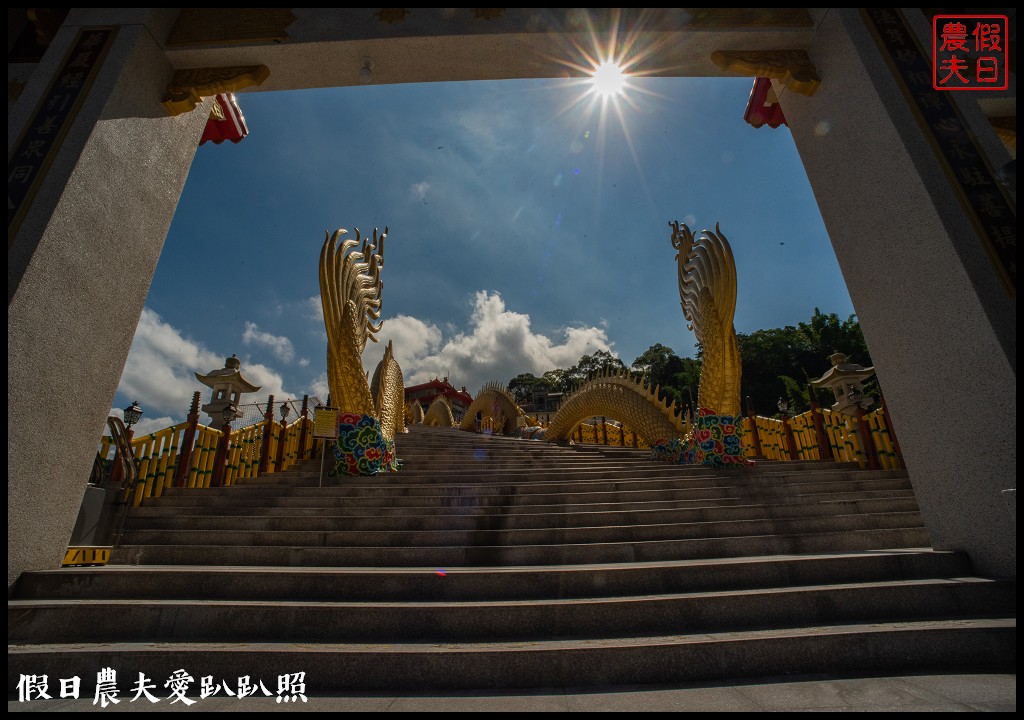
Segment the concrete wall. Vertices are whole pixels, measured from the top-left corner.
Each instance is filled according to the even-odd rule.
[[[103,67],[9,251],[9,586],[23,570],[57,567],[70,537],[96,448],[167,231],[208,113],[207,108],[169,118],[159,103],[174,68],[263,63],[272,67],[266,90],[356,83],[362,57],[375,57],[375,83],[559,76],[565,69],[544,56],[563,35],[516,30],[513,13],[476,35],[409,34],[410,25],[393,30],[374,22],[362,36],[350,37],[338,11],[299,9],[287,43],[165,50],[162,45],[177,15],[176,9],[74,10],[9,114],[8,145],[10,152],[81,25],[118,24],[121,28]],[[824,83],[812,99],[778,91],[863,326],[935,547],[968,549],[981,571],[1015,576],[1015,525],[1001,492],[1015,486],[1015,302],[1004,295],[973,230],[856,11],[814,10],[818,29],[686,32],[682,27],[656,28],[650,39],[662,42],[665,56],[649,60],[667,75],[721,75],[707,57],[712,50],[807,47]],[[965,447],[965,429],[980,418],[987,431]]]
[[[9,251],[8,355],[9,359],[8,472],[8,586],[24,569],[58,567],[73,529],[97,447],[162,247],[209,110],[169,118],[159,102],[173,71],[154,35],[165,36],[166,14],[136,11],[74,12],[58,34],[9,117],[9,153],[81,26],[123,22],[95,83],[57,155]]]
[[[966,549],[981,572],[1015,576],[1015,524],[1001,492],[1016,485],[1015,300],[1006,295],[981,243],[874,42],[856,10],[828,12],[809,51],[823,81],[820,90],[810,99],[777,88],[783,108],[810,180],[867,341],[933,545],[939,549]],[[988,151],[1009,159],[978,111],[975,130]]]

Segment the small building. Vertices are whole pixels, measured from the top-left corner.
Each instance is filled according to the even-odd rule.
[[[448,382],[447,376],[442,380],[435,377],[431,382],[405,387],[405,400],[407,404],[418,400],[423,408],[429,408],[432,402],[439,397],[444,397],[448,402],[452,410],[452,414],[458,423],[474,399],[468,392],[465,386],[458,390]]]

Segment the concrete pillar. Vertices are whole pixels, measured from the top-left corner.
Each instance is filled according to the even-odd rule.
[[[23,570],[58,568],[78,514],[92,463],[167,232],[209,111],[206,104],[186,115],[170,118],[159,102],[173,71],[160,45],[177,12],[148,9],[73,10],[9,115],[9,155],[62,64],[81,26],[114,25],[119,29],[93,83],[8,250],[8,354],[9,358],[8,475],[8,588]]]
[[[872,36],[856,10],[830,10],[819,25],[809,55],[823,81],[818,92],[808,99],[775,85],[846,281],[895,424],[899,427],[901,448],[934,548],[967,550],[980,573],[1015,577],[1015,523],[1001,493],[1016,486],[1015,300],[1006,294],[983,246]],[[972,97],[956,97],[964,117],[995,167],[1009,159]],[[915,9],[905,15],[929,52],[926,19]]]

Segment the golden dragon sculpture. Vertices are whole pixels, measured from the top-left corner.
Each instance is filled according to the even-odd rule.
[[[520,417],[524,417],[524,413],[512,395],[503,384],[496,382],[489,382],[483,386],[463,416],[460,429],[470,431],[480,431],[477,422],[477,415],[482,420],[489,418],[493,421],[495,433],[506,435],[514,435],[517,429]]]
[[[604,371],[587,381],[565,400],[545,431],[543,438],[550,443],[570,440],[574,429],[585,419],[597,416],[604,416],[616,419],[633,430],[649,444],[653,445],[660,440],[683,437],[689,430],[683,411],[663,398],[660,387],[653,387],[624,370]]]
[[[687,225],[670,221],[672,246],[678,251],[676,257],[680,300],[684,315],[704,351],[698,394],[698,406],[712,410],[719,415],[735,416],[740,414],[740,395],[741,363],[738,343],[733,324],[737,291],[736,268],[731,248],[717,223],[715,232],[705,230],[696,238]]]
[[[332,403],[339,413],[339,433],[343,433],[342,422],[347,417],[349,426],[358,424],[355,418],[370,418],[378,423],[383,442],[392,452],[395,435],[404,431],[404,385],[401,371],[389,341],[382,361],[378,364],[371,385],[362,367],[362,354],[368,339],[377,343],[376,334],[382,330],[381,301],[384,242],[389,230],[386,226],[382,235],[375,229],[371,238],[363,239],[356,228],[356,240],[341,238],[348,233],[343,228],[328,234],[321,251],[319,271],[320,288],[327,338],[327,374]],[[376,462],[376,450],[369,453]]]
[[[445,427],[454,427],[456,423],[449,402],[443,397],[437,397],[431,404],[426,412],[423,416],[422,424],[426,426]]]

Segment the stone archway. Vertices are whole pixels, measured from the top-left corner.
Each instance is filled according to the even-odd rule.
[[[1006,505],[1015,503],[1016,449],[1015,376],[1016,306],[987,250],[990,244],[957,180],[937,153],[930,123],[953,122],[966,129],[972,154],[999,168],[1011,158],[986,120],[994,102],[1016,98],[956,97],[948,119],[924,120],[907,90],[914,77],[902,76],[883,47],[897,35],[927,47],[932,29],[923,14],[890,12],[901,28],[881,39],[869,15],[853,9],[603,11],[590,33],[566,10],[510,9],[476,16],[390,9],[75,9],[70,12],[15,102],[9,99],[9,156],[42,115],[49,91],[61,80],[81,30],[110,28],[95,75],[43,166],[9,176],[9,183],[38,179],[17,224],[9,220],[9,440],[9,585],[26,569],[57,567],[70,535],[95,449],[212,99],[201,100],[195,111],[170,116],[161,102],[171,88],[189,98],[235,88],[268,74],[260,90],[357,85],[367,57],[374,58],[371,80],[378,83],[564,77],[566,70],[551,49],[608,40],[620,23],[632,23],[653,49],[644,61],[662,75],[714,77],[732,73],[709,60],[714,51],[741,49],[749,67],[775,69],[773,84],[808,175],[886,394],[918,500],[935,548],[967,550],[981,572],[1015,576],[1016,521]],[[782,49],[802,52],[822,84],[813,96],[801,95],[786,80],[808,70],[778,63]],[[961,418],[986,418],[967,459],[942,418],[954,407]],[[37,412],[40,403],[73,396],[73,408],[58,414]],[[981,177],[999,192],[990,170]],[[1015,234],[999,236],[1015,247]]]

